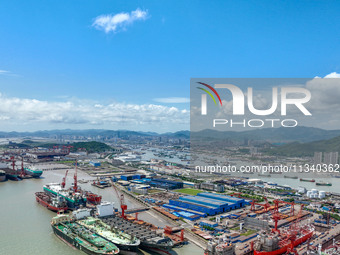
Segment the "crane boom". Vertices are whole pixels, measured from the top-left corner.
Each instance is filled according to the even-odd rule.
[[[74,184],[73,188],[76,193],[78,191],[77,180],[77,159],[75,162],[75,169],[74,180]]]
[[[63,189],[64,188],[65,188],[66,183],[66,179],[68,172],[68,170],[67,170],[64,177],[63,177],[61,185]]]
[[[127,210],[127,205],[125,204],[124,195],[124,194],[119,195],[119,193],[116,187],[111,179],[110,180],[111,184],[120,203],[120,207],[122,212],[121,215],[121,217],[125,219],[126,218],[125,214],[125,210]]]

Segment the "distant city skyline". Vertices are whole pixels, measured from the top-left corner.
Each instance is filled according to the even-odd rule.
[[[267,1],[112,1],[82,1],[81,5],[74,1],[5,1],[0,10],[0,49],[0,131],[29,131],[57,129],[126,129],[130,130],[163,132],[189,129],[190,116],[189,105],[190,78],[203,77],[257,77],[261,78],[270,77],[340,77],[340,38],[337,33],[340,26],[338,17],[340,2],[331,1],[295,1],[289,2]],[[339,125],[334,123],[333,130]]]

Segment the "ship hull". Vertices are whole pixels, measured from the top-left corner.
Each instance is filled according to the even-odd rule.
[[[332,186],[332,184],[326,183],[325,184],[321,183],[316,183],[317,186]]]
[[[290,247],[290,243],[288,243],[283,247],[282,247],[279,249],[272,251],[258,251],[254,250],[254,255],[280,255],[286,253],[289,247]],[[293,246],[295,247],[306,241],[312,237],[314,233],[314,231],[311,231],[305,235],[295,240],[294,244]]]
[[[98,253],[90,250],[86,248],[87,247],[81,245],[75,240],[69,236],[64,233],[54,226],[52,226],[53,230],[54,233],[61,239],[65,242],[73,247],[78,249],[86,253],[86,254],[93,255],[101,254],[103,253]]]
[[[86,200],[90,203],[96,205],[100,204],[102,199],[102,197],[93,193],[89,192],[87,192],[86,195]]]
[[[42,174],[44,172],[40,171],[36,171],[28,169],[25,169],[25,173],[28,175],[32,176],[34,178],[39,178]]]
[[[6,175],[1,175],[0,178],[0,182],[6,181]]]
[[[19,175],[13,174],[8,174],[7,177],[9,180],[18,181],[20,180],[18,176]]]
[[[122,251],[129,251],[134,252],[138,251],[138,246],[134,245],[124,245],[114,242],[113,243]]]
[[[41,197],[40,196],[36,194],[36,201],[41,205],[45,207],[50,210],[55,212],[64,211],[66,212],[68,209],[68,207],[56,207],[50,204]]]
[[[300,181],[305,182],[315,182],[315,180],[314,179],[308,180],[310,179],[304,179],[300,178]]]
[[[170,250],[164,249],[157,247],[146,245],[141,244],[141,249],[142,249],[154,252],[155,253],[162,255],[170,255],[172,254],[168,251]]]

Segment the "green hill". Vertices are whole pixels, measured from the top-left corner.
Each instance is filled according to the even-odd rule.
[[[339,152],[340,154],[340,136],[338,136],[331,139],[325,140],[316,141],[307,143],[301,143],[297,142],[291,143],[276,147],[264,150],[263,152],[264,152],[270,155],[285,156],[299,156],[297,157],[306,156],[313,156],[315,151],[316,152]]]
[[[70,144],[70,145],[74,147],[71,150],[72,152],[77,151],[81,148],[87,149],[85,150],[89,153],[111,151],[114,149],[104,143],[93,141],[89,142],[78,142]]]

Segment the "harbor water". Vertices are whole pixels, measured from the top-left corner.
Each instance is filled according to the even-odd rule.
[[[51,218],[56,214],[43,207],[35,201],[35,192],[44,190],[42,185],[53,182],[61,182],[66,171],[60,170],[44,172],[42,178],[38,179],[29,179],[16,182],[12,181],[0,182],[0,203],[1,207],[0,214],[0,234],[1,238],[0,249],[0,254],[13,255],[25,254],[26,255],[79,255],[84,253],[69,246],[63,242],[53,234],[50,224]],[[119,207],[118,201],[112,188],[100,189],[92,186],[90,183],[79,184],[83,189],[90,190],[95,193],[102,195],[104,201],[108,201],[115,202],[115,207]],[[193,244],[189,244],[181,247],[173,249],[172,254],[203,254],[203,250]],[[144,212],[137,215],[141,219],[147,221],[163,228],[166,224],[163,220],[151,216],[149,212]],[[78,180],[89,179],[93,180],[93,178],[84,173],[78,171]],[[68,176],[66,186],[72,185],[74,170],[70,170]],[[141,206],[134,203],[127,198],[125,198],[129,209]],[[141,253],[150,254],[142,250]]]

